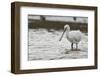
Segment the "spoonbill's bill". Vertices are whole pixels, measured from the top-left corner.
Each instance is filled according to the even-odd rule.
[[[76,44],[76,49],[78,49],[78,43],[81,41],[82,37],[82,33],[78,30],[76,30],[70,31],[70,27],[67,23],[64,27],[64,30],[62,34],[60,39],[58,40],[61,41],[64,34],[66,31],[66,37],[71,43],[71,49],[73,49],[73,44]]]

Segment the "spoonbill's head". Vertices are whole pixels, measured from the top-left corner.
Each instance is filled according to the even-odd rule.
[[[65,30],[69,31],[70,29],[70,27],[67,23],[64,27],[64,31],[67,31]]]
[[[67,23],[64,27],[64,30],[62,34],[60,39],[58,40],[61,41],[64,34],[66,30],[69,31],[70,31],[70,28],[68,24]]]

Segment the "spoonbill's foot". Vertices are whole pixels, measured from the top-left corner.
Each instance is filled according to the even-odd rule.
[[[71,51],[80,51],[80,49],[71,49]]]
[[[80,51],[80,49],[76,49],[76,51]]]
[[[73,47],[71,50],[72,51],[74,51]]]

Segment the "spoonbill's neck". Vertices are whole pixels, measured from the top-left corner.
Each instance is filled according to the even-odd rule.
[[[66,25],[65,27],[64,25],[65,33],[68,35],[70,31],[70,29],[69,25]]]
[[[66,30],[66,35],[68,36],[70,31],[71,30]]]

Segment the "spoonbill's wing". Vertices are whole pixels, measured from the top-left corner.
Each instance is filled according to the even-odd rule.
[[[82,33],[79,31],[70,31],[67,37],[68,40],[73,43],[78,43],[81,39],[82,37]]]

